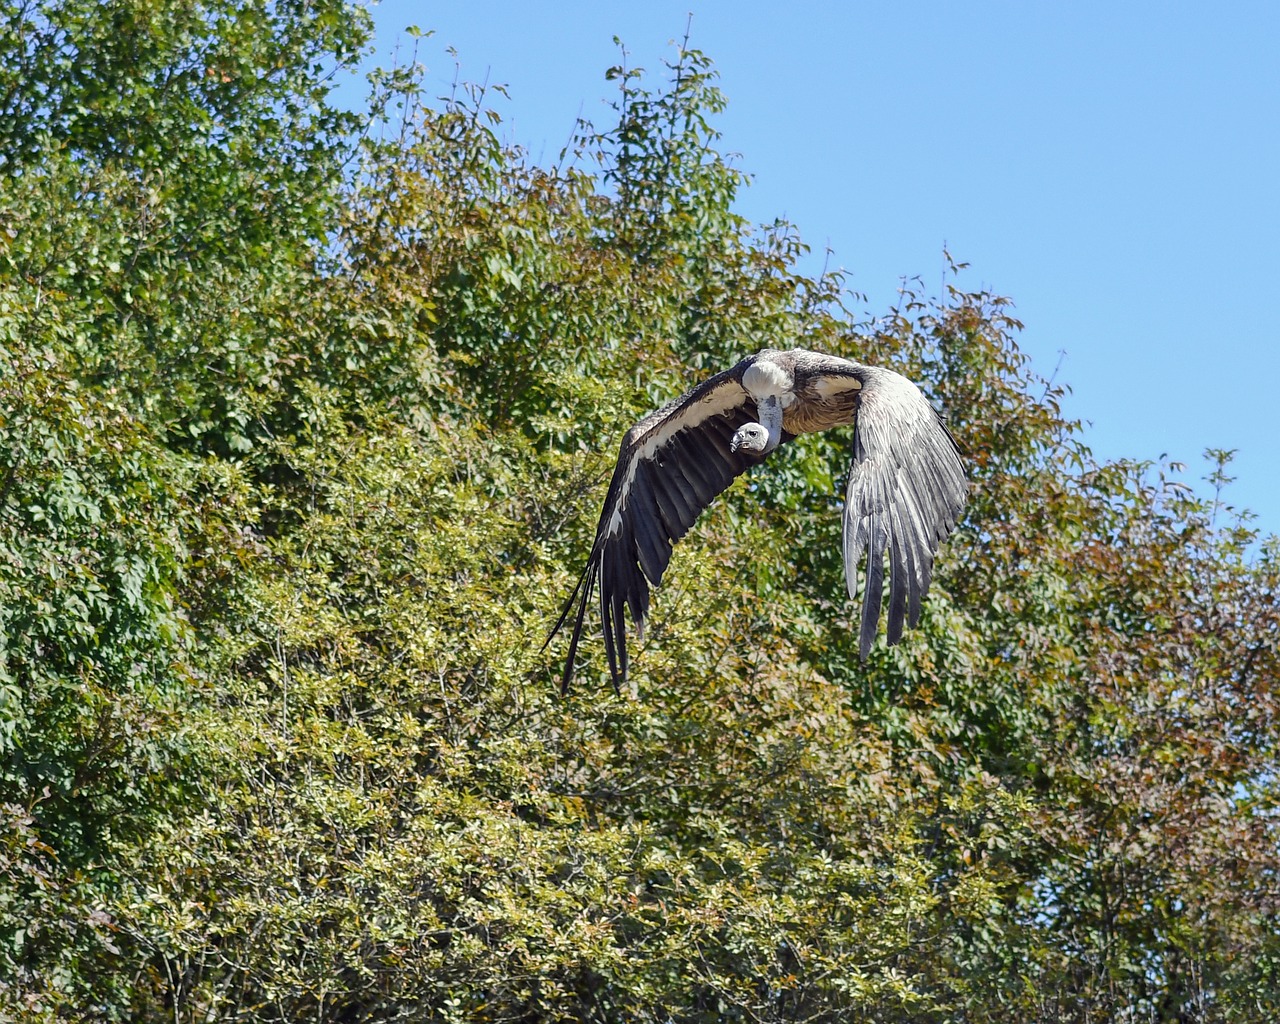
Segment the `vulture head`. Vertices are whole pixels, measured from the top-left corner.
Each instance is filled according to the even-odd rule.
[[[768,451],[769,433],[765,426],[756,422],[751,422],[738,429],[730,441],[730,450],[735,453],[741,450],[751,454],[762,455]]]

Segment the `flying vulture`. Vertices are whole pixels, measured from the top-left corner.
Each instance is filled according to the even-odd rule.
[[[734,479],[794,436],[854,422],[853,456],[843,516],[843,557],[848,593],[856,601],[859,561],[867,552],[859,650],[864,661],[877,633],[883,586],[885,551],[889,552],[890,584],[887,636],[889,645],[900,641],[905,623],[916,626],[937,549],[956,524],[966,500],[966,478],[955,441],[916,385],[896,372],[797,347],[788,351],[766,349],[703,382],[669,404],[643,418],[625,434],[587,564],[546,643],[564,626],[578,601],[561,687],[567,692],[588,608],[597,585],[606,653],[615,689],[626,679],[628,664],[624,612],[628,608],[640,636],[649,607],[649,587],[660,583],[675,544],[692,526],[699,515]]]

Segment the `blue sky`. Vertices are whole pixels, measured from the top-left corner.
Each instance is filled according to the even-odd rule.
[[[659,74],[693,14],[690,44],[714,58],[730,107],[719,121],[723,146],[755,180],[739,201],[739,212],[756,222],[787,216],[819,256],[828,245],[873,314],[889,308],[901,277],[919,276],[935,294],[943,271],[942,247],[972,266],[959,283],[1011,296],[1027,328],[1019,340],[1039,371],[1072,385],[1065,411],[1089,422],[1086,439],[1099,457],[1174,458],[1188,463],[1188,480],[1204,475],[1203,448],[1238,448],[1231,501],[1254,511],[1264,532],[1280,532],[1280,429],[1272,422],[1280,360],[1276,309],[1280,286],[1280,3],[1108,2],[759,3],[650,0],[642,3],[385,0],[374,7],[379,61],[387,62],[409,24],[434,32],[417,53],[433,90],[444,94],[455,76],[454,47],[462,79],[506,84],[512,100],[497,98],[507,138],[552,163],[581,115],[608,124],[606,68],[618,62],[617,34],[629,50],[628,62]]]

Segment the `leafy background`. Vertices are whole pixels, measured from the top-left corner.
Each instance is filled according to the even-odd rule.
[[[748,224],[733,209],[745,179],[718,151],[715,118],[724,105],[709,58],[683,48],[658,77],[615,66],[613,120],[580,126],[569,169],[541,167],[504,141],[484,87],[428,98],[411,67],[375,75],[366,115],[331,106],[329,87],[370,45],[367,12],[336,0],[306,3],[55,0],[4,4],[0,80],[0,998],[11,1018],[38,1021],[549,1020],[1272,1021],[1280,1010],[1276,791],[1277,549],[1225,504],[1229,455],[1209,452],[1209,497],[1197,497],[1179,465],[1098,461],[1060,407],[1063,390],[1027,364],[1007,298],[965,286],[964,265],[951,260],[941,294],[912,293],[870,324],[847,311],[842,276],[797,271],[804,244],[788,223]],[[625,694],[612,693],[595,647],[567,700],[556,695],[558,649],[538,650],[586,551],[621,426],[746,351],[800,339],[919,379],[969,454],[973,498],[942,558],[920,630],[860,666],[836,552],[848,431],[802,439],[731,489],[680,547]]]

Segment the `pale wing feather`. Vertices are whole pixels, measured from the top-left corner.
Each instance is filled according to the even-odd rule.
[[[856,418],[854,448],[843,519],[843,550],[846,581],[851,599],[857,601],[859,564],[866,553],[859,647],[861,658],[866,659],[877,632],[884,584],[884,559],[888,552],[890,589],[887,636],[890,645],[900,641],[904,624],[914,627],[919,619],[921,601],[930,584],[934,558],[940,544],[953,530],[965,504],[967,484],[956,443],[916,385],[897,373],[877,368],[861,367],[863,383]]]

